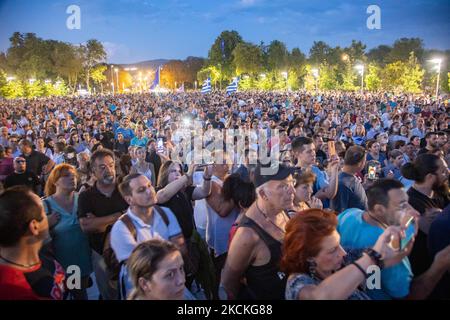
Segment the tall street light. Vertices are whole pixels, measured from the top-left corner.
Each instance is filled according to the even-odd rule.
[[[442,59],[438,58],[436,58],[429,61],[437,64],[438,75],[437,79],[436,88],[436,99],[437,99],[439,91],[440,75]]]
[[[319,70],[316,68],[315,68],[311,70],[312,74],[314,77],[315,78],[316,92],[318,91],[318,84]]]
[[[113,95],[115,94],[114,89],[114,78],[113,73],[114,65],[111,65],[111,86]]]
[[[364,86],[364,65],[356,65],[355,68],[360,72],[361,76],[361,94],[363,94]]]
[[[119,69],[117,68],[114,69],[114,70],[116,74],[116,86],[118,93],[119,91],[119,86],[118,73]]]

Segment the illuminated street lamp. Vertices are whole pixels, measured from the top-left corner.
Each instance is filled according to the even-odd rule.
[[[43,82],[46,84],[52,83],[51,82],[51,80],[48,80],[48,79]]]
[[[31,78],[30,80],[29,78],[29,83],[32,84],[37,80],[33,78]]]
[[[439,89],[440,75],[442,59],[438,58],[436,58],[429,61],[436,64],[437,64],[437,68],[438,74],[436,86],[436,98],[438,97]]]
[[[10,76],[6,78],[7,82],[9,82],[15,80],[15,77],[14,76]]]
[[[313,76],[315,78],[316,92],[318,89],[318,84],[319,70],[317,68],[313,68],[311,71]]]
[[[114,70],[116,74],[116,85],[118,92],[119,90],[119,86],[118,73],[119,69],[117,68],[114,69]]]
[[[111,85],[113,96],[115,92],[114,91],[114,80],[113,71],[114,65],[111,65]]]
[[[364,65],[356,65],[355,67],[359,72],[361,75],[361,94],[363,93],[364,87]]]
[[[260,77],[263,79],[266,79],[266,75],[267,74],[263,73],[261,75],[260,73]]]

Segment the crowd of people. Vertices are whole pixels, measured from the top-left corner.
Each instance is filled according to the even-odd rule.
[[[450,107],[444,98],[377,93],[299,92],[239,92],[231,95],[215,92],[204,95],[198,92],[159,94],[147,93],[126,95],[0,100],[0,299],[88,299],[87,289],[95,285],[102,300],[215,299],[261,300],[272,299],[306,300],[313,299],[450,299],[450,192],[449,188],[450,134]],[[237,132],[229,142],[230,132]]]

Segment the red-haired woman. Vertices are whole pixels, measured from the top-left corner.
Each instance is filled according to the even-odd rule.
[[[289,275],[286,291],[286,300],[312,300],[353,299],[370,299],[367,295],[357,288],[366,280],[367,275],[366,270],[370,265],[377,265],[381,268],[391,266],[400,262],[404,256],[404,252],[393,250],[389,244],[392,236],[400,237],[401,230],[396,227],[388,227],[377,241],[373,248],[366,250],[358,259],[353,257],[362,253],[348,254],[340,245],[340,237],[336,230],[337,218],[334,213],[318,209],[310,209],[305,211],[300,215],[296,215],[288,222],[283,247],[281,266],[282,271]]]

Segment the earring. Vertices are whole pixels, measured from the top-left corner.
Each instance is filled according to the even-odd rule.
[[[317,263],[311,258],[308,258],[307,260],[308,264],[309,272],[312,278],[315,278],[316,272]]]

